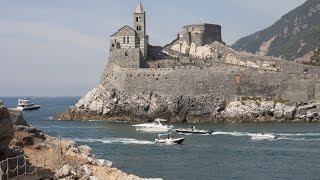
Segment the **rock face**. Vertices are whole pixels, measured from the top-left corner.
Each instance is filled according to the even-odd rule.
[[[9,108],[8,111],[9,109],[10,117],[11,119],[14,124],[14,125],[18,125],[29,126],[27,122],[24,120],[23,115],[21,110],[17,110],[16,108]]]
[[[271,26],[261,31],[255,33],[246,37],[239,39],[236,43],[232,45],[232,49],[233,48],[240,51],[245,51],[258,54],[279,57],[290,60],[294,60],[298,58],[306,59],[310,62],[310,56],[307,54],[313,54],[314,50],[320,47],[319,35],[320,17],[320,0],[308,0],[303,4],[285,15],[279,20]]]
[[[13,123],[10,118],[10,114],[7,108],[3,107],[0,107],[0,160],[4,159],[8,150],[8,146],[10,142],[13,137]]]
[[[183,121],[193,120],[187,117],[189,113],[200,115],[216,115],[220,110],[225,108],[225,99],[221,98],[217,98],[210,96],[193,97],[187,96],[170,96],[164,97],[151,92],[146,92],[132,96],[128,95],[123,92],[111,87],[106,88],[99,84],[98,86],[81,98],[76,105],[65,112],[57,116],[58,119],[95,119],[115,121],[145,121],[152,120],[159,117],[165,118],[173,122],[185,122]]]
[[[194,123],[211,122],[319,122],[320,102],[314,101],[291,105],[287,105],[283,102],[279,102],[274,100],[270,101],[262,99],[259,97],[244,97],[240,100],[232,101],[227,104],[225,99],[210,97],[201,97],[202,99],[184,96],[174,97],[163,97],[151,92],[134,96],[129,96],[122,92],[115,89],[107,89],[101,85],[99,85],[82,98],[79,101],[75,106],[57,116],[58,119],[70,120],[71,119],[83,120],[94,119],[110,121],[127,121],[131,122],[148,121],[161,117],[173,122],[190,122]],[[194,99],[198,99],[196,102]]]

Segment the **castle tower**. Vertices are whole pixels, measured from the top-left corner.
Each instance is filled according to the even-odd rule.
[[[147,55],[148,40],[148,36],[146,34],[146,14],[144,10],[141,2],[139,1],[134,12],[134,29],[136,30],[137,34],[136,40],[135,42],[136,48],[140,48],[143,56],[145,59]]]

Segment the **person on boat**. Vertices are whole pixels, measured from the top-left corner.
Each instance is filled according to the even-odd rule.
[[[195,129],[195,126],[192,126],[192,131],[196,130]]]

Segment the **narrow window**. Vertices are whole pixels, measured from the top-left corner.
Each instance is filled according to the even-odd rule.
[[[136,17],[136,22],[140,21],[139,20],[139,17]]]
[[[126,50],[125,55],[126,56],[128,56],[128,52]]]
[[[137,26],[136,28],[137,32],[139,30],[139,26]]]
[[[127,37],[127,42],[129,45],[129,37]]]
[[[123,44],[125,44],[125,37],[123,37]]]

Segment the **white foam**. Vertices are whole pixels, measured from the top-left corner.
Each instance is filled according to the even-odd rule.
[[[154,144],[154,142],[145,140],[140,140],[129,138],[105,138],[101,139],[89,138],[85,139],[77,138],[71,138],[71,140],[81,142],[100,142],[106,144],[138,144]]]
[[[320,138],[320,133],[279,133],[279,135],[284,136],[319,136]]]
[[[216,131],[211,134],[212,135],[224,135],[239,136],[247,136],[248,133],[244,132],[235,132],[237,131],[231,132],[226,132],[220,131]]]

